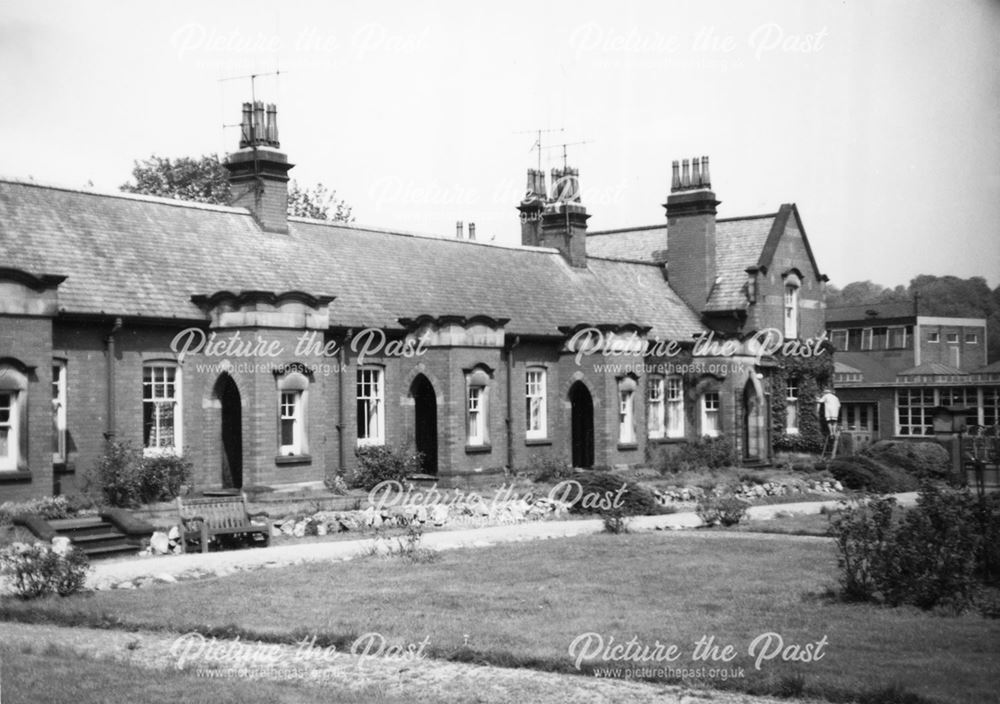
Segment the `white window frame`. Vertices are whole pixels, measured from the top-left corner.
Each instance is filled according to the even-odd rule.
[[[664,377],[657,375],[652,375],[647,378],[647,430],[649,438],[658,439],[666,437],[666,383]]]
[[[384,368],[371,366],[358,367],[356,378],[356,405],[358,429],[357,446],[364,446],[383,445],[385,441],[385,383]]]
[[[940,344],[940,333],[937,331],[929,331],[928,334],[927,342],[931,344]]]
[[[861,334],[861,351],[873,351],[874,330],[873,328],[863,328]]]
[[[467,388],[466,398],[467,432],[466,444],[470,446],[481,446],[486,445],[486,420],[487,416],[486,395],[486,386],[469,384]]]
[[[142,375],[142,426],[144,455],[151,456],[166,454],[181,455],[183,446],[183,396],[181,367],[172,363],[151,361],[143,364]],[[162,437],[164,429],[163,418],[163,409],[172,406],[173,438],[172,444],[164,444]],[[147,436],[146,426],[147,406],[152,404],[153,416],[153,427]],[[168,384],[173,386],[173,396],[166,394]],[[147,381],[147,371],[151,372],[151,379]],[[157,372],[162,372],[162,378],[157,379]]]
[[[960,338],[959,333],[955,332],[953,333],[946,333],[946,344],[959,344]]]
[[[967,332],[964,336],[964,343],[972,345],[974,344],[978,344],[978,334],[975,332]]]
[[[936,390],[925,387],[915,387],[913,388],[897,389],[895,396],[895,435],[901,437],[924,437],[933,435],[933,430],[931,409],[937,405],[938,395]],[[907,416],[905,424],[903,420],[903,411],[905,407]],[[913,419],[918,416],[921,422],[917,424],[913,423]],[[905,406],[900,402],[903,398],[907,399]],[[926,397],[929,392],[930,400],[928,401]],[[915,414],[914,409],[920,409]],[[916,429],[920,432],[912,432]]]
[[[54,444],[53,449],[53,463],[65,463],[67,458],[67,364],[65,360],[54,360],[52,367],[52,391]]]
[[[622,445],[631,445],[637,443],[635,425],[635,395],[637,387],[636,380],[630,375],[619,380],[619,425],[618,442]]]
[[[837,351],[847,351],[849,346],[849,331],[845,328],[840,329],[834,329],[829,331],[829,336],[830,342]],[[838,344],[838,338],[842,338],[842,344]]]
[[[799,421],[800,413],[798,382],[795,381],[786,383],[786,393],[785,397],[786,405],[786,426],[785,430],[786,434],[794,435],[799,433]]]
[[[878,418],[878,403],[861,401],[844,403],[842,407],[842,413],[844,429],[853,432],[860,432],[877,433],[879,429]]]
[[[24,391],[5,388],[0,390],[0,396],[8,399],[2,407],[6,417],[0,417],[0,430],[6,431],[6,439],[7,445],[6,452],[0,456],[0,471],[17,471],[19,466],[21,441],[20,434],[20,422],[21,410],[20,405],[23,401]]]
[[[526,419],[526,439],[547,439],[547,376],[546,369],[541,367],[529,367],[526,371],[525,379]]]
[[[304,453],[304,428],[303,391],[296,389],[279,390],[279,454],[283,456],[296,456]],[[285,422],[291,422],[292,434],[290,443],[284,443],[284,426]]]
[[[718,437],[721,432],[721,397],[718,391],[707,391],[702,394],[700,401],[701,417],[701,433],[703,437]]]
[[[682,377],[674,375],[666,378],[665,400],[666,414],[666,433],[669,438],[684,438],[684,402],[683,381]]]
[[[784,290],[784,337],[787,339],[797,339],[799,335],[799,286],[792,282],[786,280]]]
[[[891,326],[887,328],[886,343],[885,349],[891,350],[904,349],[908,349],[908,339],[909,337],[906,326]],[[894,332],[899,334],[900,330],[902,335],[902,341],[901,345],[893,345],[893,336]]]

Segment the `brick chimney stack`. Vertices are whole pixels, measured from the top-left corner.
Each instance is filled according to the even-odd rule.
[[[246,207],[261,227],[268,232],[287,233],[288,172],[294,165],[288,162],[287,155],[279,150],[278,130],[275,104],[253,103],[244,103],[242,107],[241,134],[239,150],[228,155],[224,163],[229,173],[229,181],[232,195],[231,204],[238,207]]]
[[[540,245],[558,249],[573,267],[586,268],[587,264],[586,243],[587,220],[590,216],[581,202],[578,168],[566,167],[562,169],[552,169],[551,178],[551,198],[542,212]]]
[[[520,213],[522,240],[522,245],[529,246],[540,246],[542,212],[547,201],[547,193],[544,170],[529,168],[527,172],[527,180],[525,196],[517,208]]]
[[[667,244],[669,260],[674,266],[667,266],[670,284],[682,299],[699,314],[703,311],[716,277],[716,209],[719,204],[711,187],[708,156],[672,163],[671,190],[664,205],[667,219]]]

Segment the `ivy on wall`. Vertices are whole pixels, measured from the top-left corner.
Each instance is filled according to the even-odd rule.
[[[799,452],[821,452],[823,444],[823,437],[819,418],[816,412],[816,403],[825,385],[829,384],[833,375],[833,361],[831,350],[824,349],[824,353],[814,357],[790,356],[774,356],[778,366],[772,378],[771,408],[773,445],[775,450]],[[798,434],[787,434],[787,413],[786,398],[789,381],[796,381],[798,389]]]

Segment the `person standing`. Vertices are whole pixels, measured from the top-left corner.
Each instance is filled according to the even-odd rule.
[[[820,417],[825,434],[831,435],[836,434],[839,415],[841,405],[839,399],[831,388],[828,386],[823,389],[822,393],[817,400],[817,413]]]

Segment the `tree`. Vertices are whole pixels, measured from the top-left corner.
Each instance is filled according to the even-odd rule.
[[[218,155],[207,155],[196,158],[184,157],[173,159],[154,156],[134,163],[131,180],[120,187],[121,191],[196,202],[229,205],[231,196],[227,171]],[[329,190],[321,183],[309,188],[300,187],[295,180],[289,184],[288,215],[346,223],[353,222],[352,208],[344,201],[336,198],[336,191]]]
[[[119,187],[121,191],[205,203],[228,205],[230,201],[230,191],[227,171],[218,157],[214,155],[202,156],[198,158],[184,157],[174,159],[159,157],[155,155],[141,162],[135,161],[132,173],[134,183],[128,182]]]

